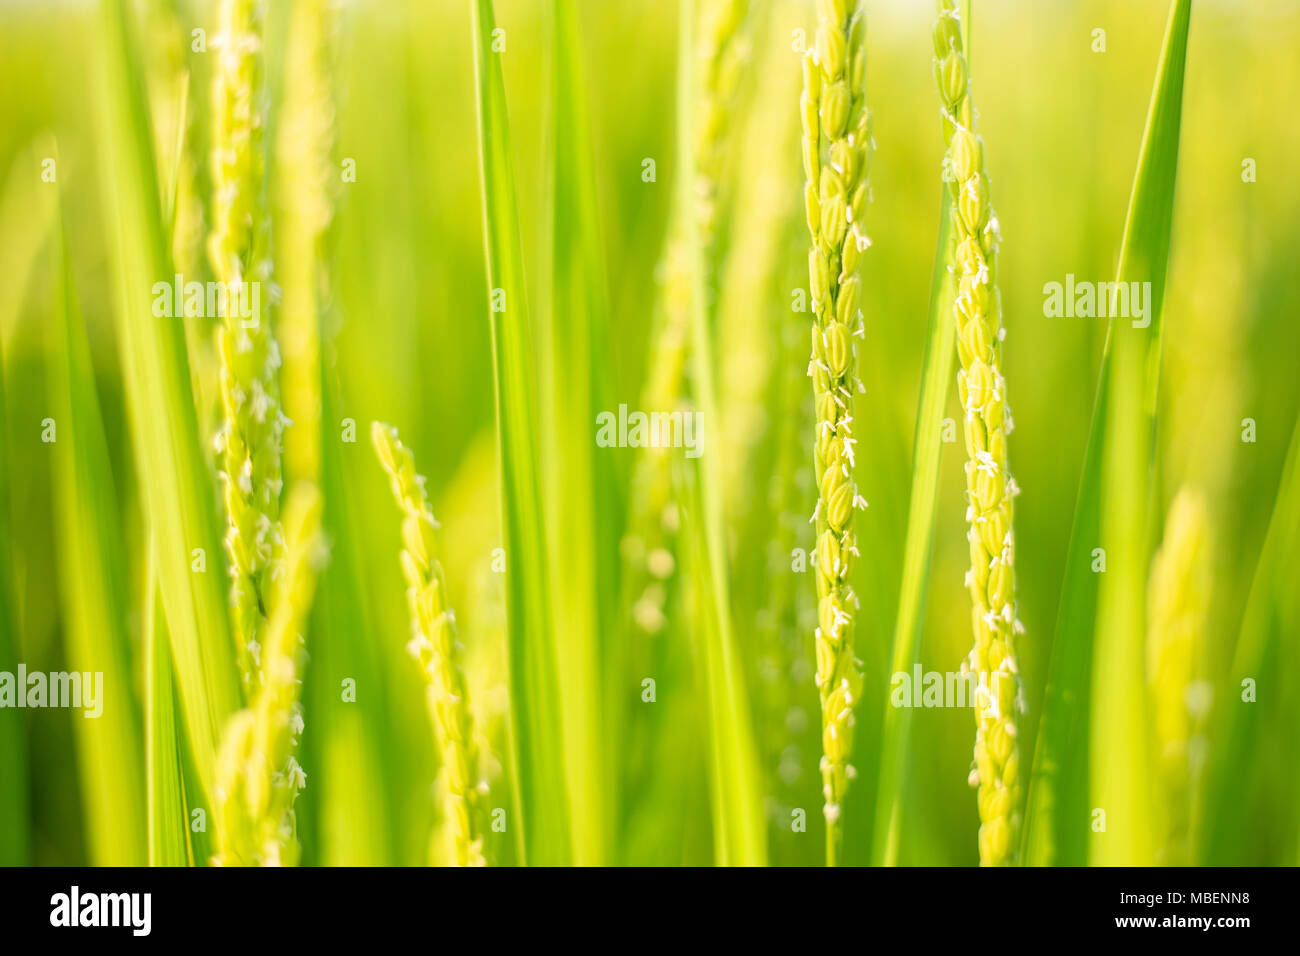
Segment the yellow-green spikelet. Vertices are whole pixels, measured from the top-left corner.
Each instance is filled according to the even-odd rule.
[[[320,316],[330,308],[330,272],[325,264],[324,237],[333,216],[331,150],[334,137],[335,109],[330,77],[331,45],[337,29],[333,0],[302,0],[293,5],[290,37],[285,54],[284,72],[294,80],[286,84],[279,108],[275,151],[278,191],[277,270],[283,295],[276,313],[275,331],[283,361],[280,377],[282,406],[295,425],[285,432],[283,464],[289,479],[317,479],[320,468]]]
[[[804,88],[801,99],[802,155],[806,179],[805,202],[811,245],[809,264],[811,299],[815,317],[809,373],[813,380],[815,405],[814,466],[817,485],[815,574],[818,599],[818,626],[815,631],[816,681],[821,698],[823,750],[821,765],[826,818],[828,863],[835,863],[842,800],[853,771],[848,762],[852,747],[853,707],[859,695],[862,678],[853,643],[854,615],[858,602],[850,584],[853,562],[857,555],[853,512],[865,506],[853,477],[857,441],[853,425],[854,402],[862,387],[856,368],[856,339],[863,334],[858,266],[869,242],[863,228],[869,193],[867,174],[872,146],[871,117],[865,101],[865,14],[848,0],[819,0],[816,43],[803,62]]]
[[[212,39],[217,57],[213,83],[214,142],[212,159],[213,207],[208,253],[215,276],[227,291],[227,305],[217,327],[217,354],[220,362],[219,387],[223,423],[216,440],[228,524],[224,544],[230,561],[232,624],[245,693],[252,694],[259,666],[257,636],[265,620],[269,570],[284,544],[278,519],[282,484],[281,443],[286,420],[280,408],[277,379],[280,360],[268,319],[270,293],[265,234],[262,55],[263,3],[252,0],[222,0],[217,35]],[[249,317],[232,307],[233,291],[247,289],[245,303],[260,302],[260,314]]]
[[[663,265],[662,315],[653,333],[647,381],[641,397],[641,408],[646,411],[688,412],[684,383],[688,352],[690,307],[689,250],[683,236],[686,215],[695,216],[702,257],[711,276],[719,203],[719,181],[733,98],[741,67],[749,53],[745,29],[751,0],[709,0],[700,10],[700,36],[695,48],[699,65],[697,118],[694,125],[696,172],[691,210],[673,209],[672,237],[667,245]],[[666,584],[675,569],[673,554],[677,515],[673,502],[671,456],[663,447],[649,447],[638,458],[633,475],[629,529],[622,544],[630,584],[633,622],[645,633],[654,634],[665,625]]]
[[[436,524],[421,475],[417,475],[413,454],[399,439],[395,428],[375,421],[370,432],[377,455],[391,481],[393,494],[403,514],[401,565],[408,585],[407,598],[413,637],[409,645],[429,686],[429,705],[444,774],[447,824],[451,827],[457,862],[460,866],[484,866],[481,812],[485,785],[480,781],[465,679],[460,664],[453,612],[446,604],[443,570],[437,557]]]
[[[1204,723],[1210,705],[1211,685],[1206,681],[1202,662],[1206,655],[1206,630],[1213,577],[1210,565],[1211,546],[1208,511],[1202,495],[1185,488],[1179,491],[1170,508],[1162,544],[1152,563],[1148,594],[1147,675],[1151,706],[1157,788],[1163,810],[1156,858],[1159,865],[1187,865],[1189,861],[1189,834],[1193,827],[1193,805],[1205,753]]]
[[[979,850],[981,865],[1005,865],[1015,862],[1022,816],[1022,784],[1017,729],[1023,701],[1014,647],[1016,635],[1023,632],[1016,611],[1013,499],[1018,490],[1008,470],[1006,437],[1012,426],[1001,365],[1001,303],[996,283],[998,226],[989,198],[989,185],[983,162],[983,145],[974,132],[974,117],[957,13],[952,0],[941,0],[934,29],[935,75],[943,107],[943,132],[946,144],[945,173],[953,202],[950,213],[955,245],[958,285],[954,309],[959,357],[958,390],[965,421],[968,538],[972,565],[965,582],[971,595],[974,645],[968,664],[980,684],[976,697],[977,730],[971,784],[978,787]]]
[[[718,212],[718,195],[724,148],[731,123],[732,98],[738,84],[740,69],[750,53],[747,35],[744,29],[749,12],[750,0],[710,0],[700,10],[700,31],[697,49],[700,72],[695,124],[696,180],[694,194],[699,240],[707,263],[716,236]]]
[[[225,728],[217,764],[216,807],[216,853],[212,863],[225,866],[296,864],[298,856],[294,810],[296,795],[306,783],[306,776],[293,753],[303,726],[299,704],[301,680],[302,630],[313,600],[320,543],[321,497],[313,484],[298,483],[291,494],[284,514],[287,533],[283,572],[273,587],[271,612],[263,633],[263,678],[251,706],[234,714]]]

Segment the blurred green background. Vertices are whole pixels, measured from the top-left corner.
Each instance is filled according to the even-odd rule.
[[[372,418],[397,424],[427,475],[493,789],[491,806],[507,806],[507,682],[502,579],[490,566],[500,531],[469,4],[450,0],[360,0],[337,5],[330,43],[329,93],[336,101],[331,168],[355,159],[355,183],[331,174],[324,360],[334,383],[323,434],[353,418],[360,440],[338,446],[354,553],[333,559],[315,611],[348,623],[342,643],[309,642],[299,831],[306,863],[423,863],[436,806],[429,793],[437,771],[417,673],[407,658],[397,519],[365,436]],[[1300,244],[1300,128],[1287,117],[1300,92],[1300,2],[1200,0],[1193,10],[1165,321],[1152,518],[1160,523],[1179,487],[1199,488],[1210,506],[1212,588],[1204,667],[1222,698],[1300,404],[1300,288],[1294,263]],[[1009,456],[1021,490],[1017,512],[1028,741],[1037,727],[1106,322],[1043,316],[1044,282],[1112,279],[1168,5],[1160,0],[976,0],[971,81],[1003,240],[999,277],[1008,332],[1005,368],[1016,425]],[[806,266],[797,140],[799,69],[792,33],[813,23],[812,3],[757,2],[749,23],[751,51],[729,110],[717,303],[733,617],[753,709],[772,863],[817,864],[822,858],[817,700],[812,681],[812,578],[790,572],[789,546],[812,549],[810,461],[781,455],[783,428],[805,414],[806,316],[789,308]],[[68,580],[61,580],[50,449],[40,438],[49,409],[49,329],[56,320],[58,191],[117,489],[131,602],[127,630],[139,651],[146,539],[125,403],[98,169],[105,149],[93,117],[100,37],[92,4],[72,2],[0,3],[0,344],[3,354],[3,455],[11,609],[0,651],[38,671],[65,668]],[[864,283],[859,482],[871,507],[860,520],[858,651],[872,686],[858,718],[859,779],[845,807],[845,862],[866,862],[875,785],[870,776],[898,592],[941,185],[942,138],[931,70],[930,2],[871,0],[868,81],[877,144]],[[582,0],[578,5],[609,306],[606,326],[612,405],[639,406],[674,190],[677,6],[661,0]],[[610,863],[709,863],[712,825],[703,755],[704,687],[689,679],[658,691],[675,718],[654,723],[654,758],[621,794]],[[915,714],[903,815],[902,862],[965,866],[977,861],[975,798],[967,783],[974,725],[966,709],[918,709]],[[0,712],[28,764],[23,793],[8,804],[12,859],[49,865],[92,862],[72,712]],[[533,0],[497,3],[527,277],[534,303],[545,290],[545,40],[541,5]],[[961,440],[946,448],[921,656],[925,670],[957,671],[970,646]],[[1295,863],[1299,854],[1296,729],[1262,724],[1252,757],[1251,820],[1230,852],[1201,862]],[[193,27],[213,28],[212,3],[152,0],[138,5],[148,53],[136,67],[150,79],[162,150],[175,149],[166,71],[189,70],[194,155],[206,157],[208,56],[188,48]],[[278,106],[296,77],[284,66],[292,3],[271,2],[268,13],[269,167],[274,214]],[[334,714],[337,680],[362,675],[356,716]],[[691,649],[689,617],[672,617],[656,640]],[[196,216],[209,216],[206,158],[195,168]],[[640,686],[609,673],[603,692],[635,702]],[[634,450],[608,448],[622,477],[632,472]],[[57,185],[41,181],[41,159],[57,155]],[[791,832],[791,808],[807,810],[808,832]],[[648,759],[623,750],[606,756],[618,767]],[[126,685],[141,699],[140,654]],[[656,160],[657,181],[642,181],[643,159]],[[1257,181],[1243,182],[1244,159],[1254,159]],[[1296,690],[1294,657],[1278,660]],[[1256,422],[1255,441],[1242,441],[1245,418]],[[1105,52],[1092,51],[1096,28],[1105,29]],[[509,840],[489,848],[509,863]]]

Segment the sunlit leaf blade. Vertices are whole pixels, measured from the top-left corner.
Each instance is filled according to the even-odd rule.
[[[1300,833],[1300,779],[1295,760],[1300,750],[1300,592],[1296,587],[1296,569],[1300,564],[1300,421],[1296,422],[1268,532],[1252,584],[1228,680],[1216,686],[1211,737],[1212,756],[1206,778],[1212,782],[1202,823],[1204,862],[1211,865],[1295,865]]]
[[[143,647],[145,658],[145,741],[148,839],[148,861],[150,866],[185,866],[188,861],[187,818],[177,734],[177,723],[168,634],[154,567],[152,546],[145,577],[145,619]]]
[[[692,582],[696,593],[697,639],[701,644],[710,720],[711,780],[715,850],[719,865],[760,866],[767,862],[767,843],[752,716],[733,630],[719,456],[721,443],[708,437],[720,420],[717,414],[713,336],[697,216],[684,216],[689,261],[692,393],[703,423],[702,454],[684,464],[685,510],[684,533],[692,564]],[[696,3],[682,0],[679,10],[677,121],[680,202],[689,209],[694,181],[693,116],[693,61]]]
[[[152,286],[171,277],[163,228],[146,99],[135,67],[140,61],[129,4],[122,0],[100,0],[104,76],[95,89],[102,95],[96,112],[104,150],[102,195],[106,202],[117,325],[134,451],[147,513],[157,546],[159,580],[172,644],[172,657],[194,761],[205,791],[210,788],[214,755],[225,719],[240,705],[240,694],[226,614],[222,552],[219,545],[212,478],[204,465],[193,404],[181,318],[154,317]],[[192,570],[197,550],[201,548],[205,571]]]
[[[393,865],[393,821],[389,819],[383,744],[387,725],[379,706],[358,706],[362,695],[376,694],[384,685],[362,589],[356,516],[343,469],[343,447],[335,436],[322,433],[320,445],[323,504],[322,524],[331,542],[329,565],[323,570],[313,609],[310,652],[304,677],[305,729],[303,737],[304,763],[313,777],[302,795],[302,826],[315,828],[314,850],[317,864],[353,866]],[[321,423],[341,421],[333,383],[323,376]]]
[[[944,190],[931,285],[929,327],[914,441],[911,493],[902,577],[889,674],[911,672],[920,659],[922,628],[938,496],[944,408],[952,385],[956,326],[951,312],[955,290],[951,268],[949,201]],[[888,697],[884,713],[872,852],[875,865],[897,865],[903,789],[913,709],[892,706]]]
[[[522,860],[534,865],[562,865],[572,860],[555,646],[552,632],[546,563],[547,553],[538,470],[537,386],[510,150],[509,126],[499,53],[493,51],[495,22],[492,0],[471,0],[483,210],[495,382],[509,654],[512,754],[514,766],[516,835]]]
[[[897,673],[910,673],[920,660],[922,631],[939,489],[939,471],[942,455],[943,414],[952,385],[956,327],[951,312],[956,291],[953,271],[950,214],[951,200],[943,187],[931,280],[928,331],[914,435],[912,477],[902,574],[888,678]],[[912,717],[911,709],[894,707],[887,689],[882,725],[871,854],[872,864],[893,866],[898,864],[902,808]],[[961,32],[968,68],[971,61],[972,3],[965,0],[961,10]]]
[[[26,743],[21,710],[14,708],[0,708],[0,866],[18,866],[28,863],[30,825],[28,814]],[[17,618],[12,580],[9,478],[7,447],[8,430],[5,401],[4,357],[0,350],[0,672],[15,673],[17,663],[16,630]]]
[[[1151,800],[1146,737],[1131,730],[1146,723],[1142,649],[1145,625],[1144,594],[1149,554],[1147,515],[1155,408],[1155,392],[1163,324],[1162,303],[1170,243],[1191,0],[1176,0],[1171,6],[1122,240],[1117,282],[1150,282],[1150,325],[1136,329],[1128,318],[1110,321],[1073,527],[1027,807],[1024,860],[1029,865],[1145,862],[1152,852],[1145,827]],[[1107,811],[1107,829],[1089,846],[1092,807]],[[1093,571],[1098,546],[1106,550],[1106,573]]]
[[[704,500],[699,485],[699,471],[686,464],[676,468],[675,477],[683,513],[684,559],[695,595],[692,622],[708,720],[709,767],[715,863],[724,866],[765,866],[767,847],[752,725],[744,677],[727,616],[719,608],[717,565],[710,551]]]
[[[565,571],[551,576],[562,719],[571,809],[574,862],[583,866],[608,862],[611,819],[612,762],[608,759],[610,726],[604,714],[614,712],[603,699],[607,659],[600,635],[614,632],[618,518],[612,453],[595,446],[593,429],[597,414],[608,407],[608,350],[604,337],[608,308],[597,211],[587,95],[573,0],[553,0],[547,6],[551,51],[551,153],[550,294],[540,336],[546,361],[543,383],[545,482],[551,566]]]
[[[58,260],[56,298],[57,321],[51,329],[49,390],[58,430],[54,448],[55,513],[60,563],[60,595],[64,614],[70,671],[76,674],[81,686],[81,710],[73,713],[91,859],[97,865],[139,865],[145,863],[145,804],[141,770],[142,738],[127,637],[127,593],[123,575],[124,545],[88,342],[76,300],[61,228],[55,246]]]

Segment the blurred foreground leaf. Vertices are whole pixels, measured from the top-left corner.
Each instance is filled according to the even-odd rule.
[[[130,6],[123,0],[100,0],[104,76],[96,88],[102,97],[97,112],[105,157],[101,194],[105,197],[118,332],[134,450],[148,518],[157,542],[158,571],[189,742],[201,786],[210,791],[215,751],[226,719],[241,702],[226,614],[222,550],[219,544],[212,479],[201,451],[182,327],[183,317],[157,317],[152,312],[152,286],[171,277],[159,197],[147,102],[136,67],[140,61]],[[190,801],[206,807],[205,798]]]

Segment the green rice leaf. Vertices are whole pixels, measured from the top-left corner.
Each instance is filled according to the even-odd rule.
[[[955,349],[955,324],[951,318],[955,287],[953,279],[948,200],[945,186],[931,284],[929,326],[913,449],[912,481],[902,579],[889,674],[910,672],[920,660],[921,636],[938,499],[944,410],[952,384]],[[913,708],[892,706],[888,693],[884,714],[874,833],[872,840],[873,862],[877,865],[897,865],[903,791]]]
[[[151,545],[145,583],[145,626],[144,630],[145,678],[145,739],[148,829],[148,861],[151,866],[184,866],[188,863],[187,814],[177,735],[177,725],[168,633],[155,571],[155,559]]]
[[[718,581],[718,564],[711,548],[698,469],[682,464],[675,472],[684,530],[684,557],[694,593],[694,625],[697,659],[702,672],[699,682],[705,689],[709,732],[709,768],[715,863],[724,866],[766,866],[767,846],[753,729],[742,668],[731,631],[730,616],[720,605],[719,591],[726,585]]]
[[[239,706],[240,694],[226,614],[223,561],[217,529],[213,483],[201,451],[181,319],[153,316],[151,287],[171,277],[153,152],[147,103],[135,65],[140,62],[130,7],[124,0],[100,0],[104,76],[96,88],[103,99],[96,111],[104,152],[102,192],[109,229],[117,322],[133,444],[146,512],[157,544],[158,570],[186,729],[200,784],[205,792],[210,788],[214,756],[224,722]],[[205,797],[190,804],[208,806]]]
[[[895,673],[909,673],[920,660],[922,631],[938,499],[942,443],[943,414],[952,385],[956,326],[951,317],[955,292],[950,215],[951,199],[943,186],[935,254],[932,269],[927,341],[914,437],[912,477],[907,530],[889,676]],[[895,708],[886,690],[871,859],[875,865],[897,866],[908,748],[912,718],[912,708]],[[962,43],[968,65],[971,60],[972,3],[965,0],[961,12]]]
[[[698,624],[708,702],[711,753],[710,772],[716,860],[721,865],[759,866],[767,864],[767,843],[753,724],[742,666],[733,633],[718,442],[708,431],[719,423],[714,382],[713,335],[697,216],[684,216],[689,261],[692,389],[695,403],[703,422],[702,453],[684,466],[685,536],[692,564]],[[690,208],[694,181],[693,114],[693,60],[696,5],[692,0],[682,0],[679,10],[677,121],[679,177],[676,182],[683,208]]]
[[[367,866],[394,865],[395,828],[384,768],[387,721],[380,706],[358,706],[359,697],[383,694],[384,678],[373,635],[366,626],[372,619],[365,604],[356,513],[344,470],[344,445],[325,432],[325,423],[341,421],[336,384],[322,377],[321,475],[324,511],[321,522],[331,542],[331,560],[322,573],[313,609],[310,652],[304,675],[305,729],[303,737],[304,763],[312,777],[301,797],[300,828],[315,828],[315,840],[304,837],[305,852],[315,852],[318,865]],[[354,701],[344,700],[344,681],[351,680],[358,696]]]
[[[1177,0],[1172,4],[1141,147],[1121,249],[1117,281],[1151,283],[1150,327],[1134,328],[1130,320],[1110,321],[1078,499],[1030,787],[1023,858],[1028,865],[1143,862],[1152,854],[1146,823],[1151,810],[1145,737],[1130,730],[1145,725],[1145,682],[1143,673],[1144,593],[1150,549],[1147,515],[1158,368],[1163,321],[1161,306],[1169,253],[1191,0]],[[1107,831],[1090,840],[1092,807],[1107,811]],[[1093,572],[1096,547],[1106,549],[1106,573]]]
[[[547,552],[538,469],[539,451],[536,377],[510,150],[509,124],[499,54],[492,49],[495,20],[492,0],[471,0],[482,194],[496,400],[509,655],[513,776],[516,783],[514,821],[507,826],[515,833],[521,860],[534,865],[564,865],[572,860],[564,751],[561,742],[561,705],[547,575]]]
[[[56,319],[51,328],[49,390],[57,428],[53,469],[61,593],[70,668],[81,680],[83,710],[73,712],[91,862],[99,866],[142,865],[145,861],[145,797],[141,764],[143,744],[127,634],[128,598],[123,574],[125,549],[87,336],[78,309],[62,227],[56,242],[57,267]],[[93,691],[95,711],[85,701]]]
[[[28,863],[30,824],[28,815],[26,742],[21,709],[0,707],[0,866],[19,866]],[[4,351],[0,348],[0,671],[15,673],[17,663],[16,630],[17,616],[12,579],[9,476],[7,453],[8,428],[5,407]]]
[[[549,536],[551,567],[564,567],[564,574],[551,577],[563,731],[575,864],[590,865],[609,862],[612,817],[613,761],[608,759],[610,723],[603,716],[620,712],[603,700],[607,657],[600,635],[614,632],[619,514],[612,454],[595,446],[592,433],[598,412],[609,408],[608,349],[604,333],[608,312],[605,271],[599,228],[585,79],[573,0],[554,0],[546,5],[551,45],[550,218],[550,296],[541,334],[546,359],[543,409],[546,417],[544,456],[548,528],[565,530]],[[623,694],[638,693],[638,686],[621,690]]]
[[[1209,727],[1218,729],[1211,742],[1213,756],[1207,777],[1212,783],[1203,820],[1203,862],[1212,865],[1296,865],[1295,853],[1300,836],[1300,776],[1296,772],[1295,755],[1300,744],[1300,594],[1295,587],[1296,568],[1300,562],[1300,421],[1296,423],[1268,531],[1251,587],[1228,681],[1218,686]]]

